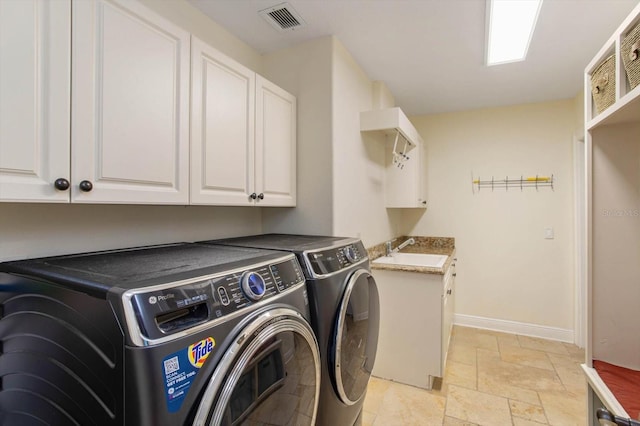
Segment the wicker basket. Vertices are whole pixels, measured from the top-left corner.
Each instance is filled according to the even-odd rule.
[[[613,104],[615,100],[615,56],[611,55],[602,62],[594,71],[591,77],[591,82],[592,94],[597,112],[600,113]]]
[[[631,89],[635,88],[640,82],[640,22],[622,39],[621,50],[621,54]]]

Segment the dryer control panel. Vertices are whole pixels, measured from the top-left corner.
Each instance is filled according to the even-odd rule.
[[[276,297],[292,288],[304,284],[304,277],[298,262],[292,254],[289,259],[280,262],[255,265],[247,268],[181,282],[140,290],[129,296],[131,305],[135,314],[139,331],[144,338],[153,340],[165,338],[170,335],[179,335],[192,328],[224,317],[246,309],[263,301]]]
[[[314,276],[321,276],[337,272],[368,259],[366,250],[361,241],[337,247],[333,247],[321,250],[304,252],[307,263],[311,270]]]

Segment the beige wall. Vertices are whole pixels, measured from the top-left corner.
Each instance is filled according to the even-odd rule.
[[[456,313],[468,316],[511,321],[569,330],[573,330],[574,288],[572,141],[576,126],[576,100],[561,101],[429,116],[413,117],[412,121],[428,145],[428,178],[429,208],[424,216],[407,210],[403,215],[404,233],[455,237],[458,261]],[[556,190],[531,188],[472,192],[472,173],[474,179],[498,179],[554,174]],[[553,227],[555,239],[544,239],[544,230]]]
[[[332,155],[332,120],[331,113],[332,91],[331,69],[332,53],[332,39],[328,37],[317,39],[264,56],[265,77],[297,96],[297,208],[263,208],[264,232],[275,232],[331,235],[333,227],[333,198],[331,178],[333,172]]]
[[[337,235],[361,237],[365,246],[374,245],[397,236],[397,220],[400,212],[385,209],[383,192],[385,139],[383,135],[363,135],[360,131],[360,112],[373,109],[373,83],[340,41],[333,38],[333,88],[332,118],[333,126],[333,162],[334,224],[333,233]],[[380,99],[379,104],[385,101]]]
[[[359,113],[373,108],[373,83],[338,39],[328,36],[267,55],[264,59],[264,72],[267,77],[298,97],[298,200],[296,209],[263,209],[264,231],[361,237],[367,247],[394,237],[400,212],[387,211],[384,206],[383,189],[384,137],[360,133]],[[392,98],[387,94],[384,101]]]

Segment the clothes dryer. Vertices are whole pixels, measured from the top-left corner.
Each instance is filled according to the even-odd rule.
[[[292,253],[192,244],[176,244],[11,262],[0,263],[0,424],[25,425],[147,425],[151,426],[267,424],[268,425],[315,424],[320,387],[320,358],[316,340],[309,322],[309,308],[303,273]]]
[[[280,234],[269,234],[205,242],[211,244],[258,248],[294,252],[303,267],[310,296],[312,326],[318,340],[321,353],[322,367],[321,392],[317,420],[319,426],[352,425],[359,421],[369,379],[375,360],[379,327],[379,299],[376,283],[370,272],[367,253],[360,239],[336,237]]]

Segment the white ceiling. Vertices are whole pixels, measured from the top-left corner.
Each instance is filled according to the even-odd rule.
[[[258,11],[279,4],[284,0],[187,0],[222,26],[261,53],[267,53],[321,36],[334,35],[344,44],[371,79],[384,81],[395,96],[396,104],[410,114],[425,114],[571,98],[581,91],[584,68],[640,0],[544,0],[526,61],[489,67],[484,66],[485,44],[485,0],[287,0],[305,21],[306,26],[295,31],[278,32],[258,15]]]

